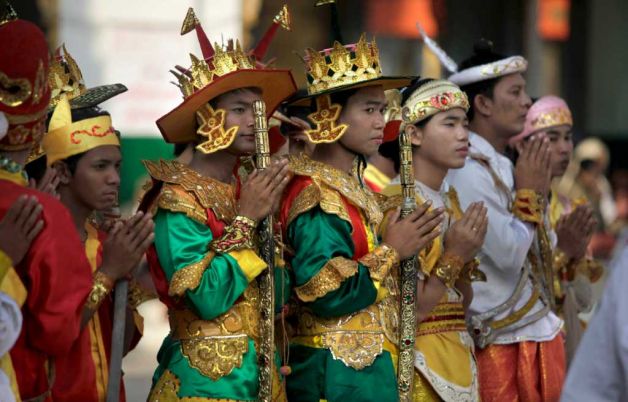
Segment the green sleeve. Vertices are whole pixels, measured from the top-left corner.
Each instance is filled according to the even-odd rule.
[[[318,274],[328,261],[335,257],[342,257],[351,260],[354,248],[351,234],[352,229],[349,223],[334,215],[325,213],[319,206],[300,215],[289,225],[287,233],[289,243],[295,252],[292,264],[295,286],[302,286]],[[340,287],[307,304],[314,313],[322,317],[342,316],[362,309],[374,303],[377,296],[377,290],[365,266],[358,264],[358,269],[356,274],[343,280]]]
[[[154,218],[155,226],[155,246],[160,264],[169,282],[175,272],[202,260],[208,252],[208,246],[213,238],[210,228],[189,218],[184,214],[160,209]],[[211,320],[228,311],[248,286],[249,280],[236,260],[231,255],[217,253],[204,271],[198,286],[185,292],[185,301],[202,319]]]

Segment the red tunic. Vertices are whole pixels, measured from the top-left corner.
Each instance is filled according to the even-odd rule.
[[[79,336],[81,316],[84,303],[92,287],[92,277],[90,268],[73,222],[68,211],[59,201],[48,195],[19,185],[10,180],[0,179],[0,219],[5,215],[8,209],[20,195],[36,195],[43,208],[42,216],[45,224],[43,229],[33,242],[27,254],[21,263],[14,268],[27,288],[28,296],[22,309],[23,317],[23,327],[19,338],[11,353],[22,399],[32,398],[46,393],[49,389],[47,367],[54,365],[55,360],[67,354]],[[74,371],[74,379],[78,382],[79,372]]]
[[[105,402],[111,352],[111,338],[113,326],[113,295],[109,294],[104,300],[95,314],[84,329],[68,353],[56,360],[56,378],[53,389],[53,401]],[[85,253],[91,266],[89,273],[93,274],[102,263],[102,243],[107,235],[89,226],[88,231],[88,236],[85,246]],[[121,378],[120,396],[119,401],[125,402],[124,384]],[[133,338],[132,347],[136,345],[141,335],[137,329]]]

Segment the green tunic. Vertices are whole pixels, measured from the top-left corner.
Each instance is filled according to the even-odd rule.
[[[258,370],[255,344],[252,338],[248,337],[248,349],[242,357],[241,366],[233,368],[230,373],[215,380],[208,377],[192,366],[190,360],[183,352],[181,342],[170,335],[165,338],[157,357],[159,364],[153,377],[153,387],[161,388],[160,379],[164,376],[163,382],[174,375],[179,382],[177,397],[193,397],[220,398],[240,400],[256,400],[258,391]],[[212,320],[226,313],[237,303],[256,276],[265,269],[265,264],[257,258],[234,256],[230,253],[223,254],[217,253],[203,271],[200,281],[195,288],[186,290],[183,299],[184,304],[203,320]],[[191,219],[183,213],[159,209],[155,217],[155,248],[158,259],[169,283],[176,272],[200,261],[207,255],[209,243],[213,240],[212,232],[208,226]],[[284,269],[275,269],[277,289],[277,303],[279,307],[287,301],[280,296],[289,294],[289,279]],[[280,283],[286,287],[282,293]]]

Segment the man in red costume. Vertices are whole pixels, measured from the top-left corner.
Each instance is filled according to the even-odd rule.
[[[27,296],[22,309],[23,327],[17,342],[10,353],[17,377],[21,399],[51,400],[50,389],[55,377],[55,359],[67,353],[79,335],[83,306],[92,288],[91,270],[73,223],[68,212],[59,201],[45,194],[27,188],[27,177],[23,170],[24,163],[33,145],[43,134],[50,93],[47,82],[48,66],[48,50],[44,35],[34,24],[18,19],[10,9],[0,14],[0,112],[7,118],[9,125],[7,134],[0,143],[0,220],[11,206],[21,195],[35,195],[42,206],[43,229],[34,241],[25,257],[15,268],[27,291]]]

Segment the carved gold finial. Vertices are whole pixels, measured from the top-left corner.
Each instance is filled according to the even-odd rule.
[[[195,29],[195,27],[199,24],[199,20],[196,16],[192,7],[190,7],[187,12],[186,16],[183,22],[181,29],[181,35],[184,35],[190,32]]]
[[[280,24],[280,26],[284,29],[288,31],[291,31],[291,17],[287,4],[284,4],[280,12],[274,17],[273,21],[276,23]]]

